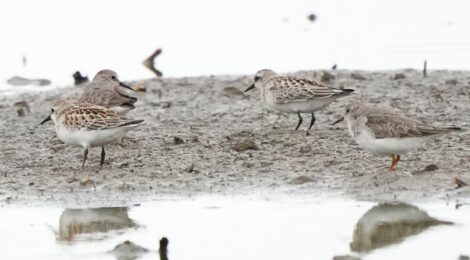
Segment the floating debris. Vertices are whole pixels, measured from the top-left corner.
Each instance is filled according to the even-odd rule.
[[[166,237],[162,237],[164,238],[160,239],[159,246],[159,252],[160,260],[168,260],[168,254],[167,256],[168,251],[168,247],[169,241]]]
[[[28,79],[23,77],[17,76],[13,76],[13,77],[7,80],[6,82],[11,85],[16,86],[24,86],[28,85],[43,86],[47,86],[51,84],[51,81],[47,79]]]
[[[161,77],[163,76],[162,72],[156,69],[155,66],[155,58],[162,53],[162,49],[160,48],[158,49],[146,59],[143,61],[143,65],[154,73],[157,77]]]
[[[317,19],[316,15],[312,13],[313,14],[308,15],[307,19],[311,22],[313,22]]]
[[[23,117],[28,114],[30,113],[30,109],[28,103],[25,101],[22,101],[14,103],[14,106],[16,110],[19,117]]]
[[[330,68],[333,70],[337,70],[337,64],[335,64]]]
[[[74,85],[78,85],[83,84],[89,82],[89,80],[87,76],[83,77],[79,71],[77,71],[72,75],[74,79]]]

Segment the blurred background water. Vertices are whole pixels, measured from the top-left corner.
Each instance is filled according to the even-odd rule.
[[[339,69],[353,69],[376,70],[406,68],[421,68],[425,59],[429,61],[429,69],[468,69],[470,57],[470,17],[468,13],[470,2],[462,0],[409,1],[405,0],[382,1],[364,0],[314,0],[277,1],[261,0],[239,1],[213,1],[209,0],[189,1],[180,0],[168,1],[142,0],[138,1],[114,0],[71,0],[67,1],[55,0],[34,1],[30,0],[0,0],[0,30],[2,34],[0,49],[0,93],[30,89],[10,86],[4,81],[15,75],[31,78],[46,78],[52,80],[52,87],[69,85],[73,83],[72,74],[78,70],[92,78],[99,69],[110,68],[118,72],[123,80],[154,77],[152,73],[142,66],[141,62],[157,48],[163,48],[163,54],[156,59],[157,67],[168,77],[226,74],[251,74],[264,67],[283,72],[311,69],[328,69],[336,63]],[[317,17],[313,22],[308,19],[311,13]]]

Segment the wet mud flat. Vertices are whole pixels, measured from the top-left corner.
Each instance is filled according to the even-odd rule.
[[[470,196],[470,189],[467,185],[456,190],[455,177],[470,184],[470,141],[468,132],[458,133],[441,137],[428,143],[423,150],[402,156],[396,172],[388,173],[390,158],[374,156],[359,148],[350,137],[344,124],[330,126],[343,112],[345,105],[358,100],[391,106],[436,125],[452,125],[470,129],[470,71],[430,71],[426,78],[417,70],[371,72],[363,71],[328,71],[330,77],[323,71],[301,71],[302,75],[325,80],[329,85],[356,89],[355,94],[337,101],[316,114],[317,121],[308,136],[305,131],[310,119],[307,114],[299,131],[293,131],[298,121],[296,114],[279,114],[268,110],[261,104],[258,90],[242,93],[252,82],[251,76],[219,76],[152,79],[129,82],[146,88],[146,92],[136,92],[139,100],[128,117],[145,120],[145,124],[129,133],[122,146],[115,144],[107,146],[107,157],[103,169],[99,172],[100,148],[90,149],[84,172],[80,171],[82,153],[81,148],[66,146],[57,138],[52,124],[37,126],[49,113],[51,104],[58,96],[73,96],[79,94],[82,87],[72,87],[51,91],[0,97],[0,203],[26,203],[97,206],[124,205],[165,197],[184,197],[201,194],[235,195],[264,194],[292,194],[346,198],[370,201],[396,200],[411,202],[431,200],[443,200],[455,203],[468,203]],[[23,100],[28,102],[31,113],[19,118],[13,104]]]

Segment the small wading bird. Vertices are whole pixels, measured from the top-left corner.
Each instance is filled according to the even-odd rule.
[[[359,146],[373,154],[380,155],[387,155],[392,157],[392,161],[388,171],[395,170],[401,154],[416,150],[426,142],[432,139],[447,133],[462,129],[457,127],[435,127],[415,119],[412,119],[396,113],[386,108],[376,107],[366,104],[355,103],[351,105],[347,106],[344,116],[332,124],[334,125],[344,120],[346,121],[350,134]]]
[[[86,86],[84,91],[78,101],[81,102],[93,104],[105,107],[121,115],[123,115],[135,108],[134,104],[137,102],[137,98],[127,94],[129,90],[134,91],[131,87],[121,82],[115,72],[111,70],[102,70],[96,74],[91,83]]]
[[[52,107],[52,113],[39,124],[43,124],[49,120],[53,120],[58,138],[68,145],[82,147],[84,150],[84,156],[82,166],[83,171],[88,153],[88,148],[97,147],[102,147],[100,166],[102,168],[105,157],[105,153],[104,146],[116,140],[121,138],[129,131],[135,128],[141,124],[144,120],[133,120],[124,118],[114,111],[110,110],[105,107],[82,102],[82,103],[62,99],[55,102]]]
[[[298,130],[303,121],[300,113],[311,113],[312,118],[309,127],[307,131],[311,129],[315,122],[314,112],[325,107],[337,99],[348,95],[355,90],[349,89],[337,89],[325,85],[312,79],[296,76],[282,76],[277,74],[271,70],[265,69],[257,72],[254,77],[254,83],[244,91],[246,92],[257,87],[261,92],[261,97],[268,107],[282,112],[291,113],[297,113],[299,120],[295,130]]]

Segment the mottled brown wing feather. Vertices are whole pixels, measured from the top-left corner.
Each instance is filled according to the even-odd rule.
[[[380,139],[385,138],[398,138],[415,137],[419,137],[442,134],[446,133],[451,131],[453,129],[447,128],[440,128],[431,126],[417,120],[406,118],[402,116],[395,114],[372,114],[367,116],[366,126],[368,126],[375,135],[375,137]]]
[[[89,85],[80,98],[79,102],[86,102],[94,104],[99,106],[103,106],[109,108],[123,105],[128,104],[133,104],[138,100],[134,97],[127,96],[118,91],[111,88],[102,88],[90,86]]]
[[[68,109],[65,113],[65,117],[64,124],[68,127],[76,129],[97,130],[107,129],[121,126],[128,123],[134,121],[122,118],[116,113],[103,107],[91,105],[87,107],[80,106],[75,106]]]
[[[327,98],[341,93],[339,90],[325,85],[321,83],[308,78],[290,77],[279,77],[273,79],[272,83],[273,85],[272,90],[278,93],[277,97],[276,102],[281,103],[306,101],[315,98]]]

